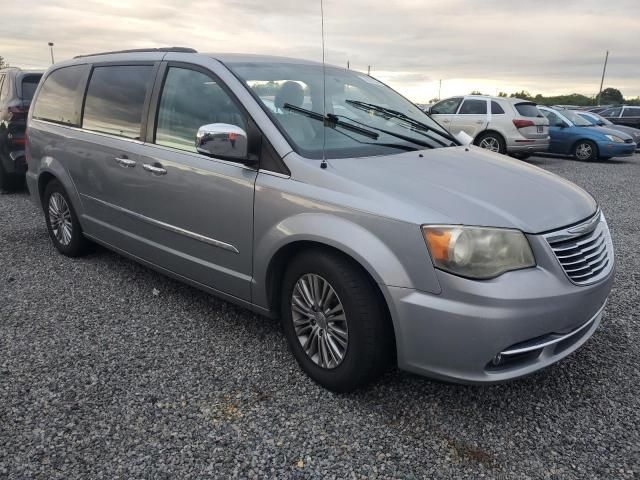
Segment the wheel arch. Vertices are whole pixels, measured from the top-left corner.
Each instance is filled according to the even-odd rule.
[[[391,342],[394,347],[394,357],[397,353],[396,326],[389,304],[389,299],[375,275],[370,270],[371,266],[365,266],[357,259],[342,249],[317,240],[294,240],[280,247],[275,253],[271,259],[266,270],[265,287],[269,310],[273,316],[280,316],[280,298],[282,294],[283,280],[288,264],[295,256],[303,252],[316,251],[328,252],[341,257],[364,274],[369,280],[371,285],[379,299],[389,323],[389,329],[392,336]]]
[[[573,142],[570,147],[569,152],[571,155],[575,155],[575,150],[577,146],[580,142],[588,141],[589,143],[593,144],[596,150],[596,159],[600,159],[600,148],[597,141],[592,139],[588,137],[581,137]]]
[[[44,193],[48,184],[52,181],[56,180],[61,183],[67,194],[71,202],[72,206],[78,215],[78,218],[82,225],[81,212],[82,214],[82,203],[79,194],[71,177],[66,169],[59,160],[49,157],[43,160],[41,167],[38,171],[37,176],[37,186],[38,200],[41,206],[43,206],[44,198]]]
[[[506,149],[507,142],[506,144],[506,138],[504,134],[497,130],[492,128],[487,128],[487,129],[480,131],[476,136],[473,141],[473,144],[477,146],[480,139],[488,134],[495,134],[499,136],[504,144]]]

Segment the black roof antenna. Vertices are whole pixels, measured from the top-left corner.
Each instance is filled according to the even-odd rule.
[[[321,169],[327,169],[326,154],[326,127],[325,123],[327,122],[326,99],[326,81],[325,58],[325,50],[324,27],[324,19],[323,0],[320,0],[321,14],[321,26],[322,48],[322,58],[323,80],[323,120],[324,118],[323,127],[323,139],[322,156]]]

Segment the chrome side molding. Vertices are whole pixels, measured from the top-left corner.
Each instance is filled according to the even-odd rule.
[[[236,247],[228,243],[219,240],[204,236],[194,232],[157,220],[151,218],[110,203],[85,194],[81,194],[82,197],[101,204],[107,207],[118,211],[124,213],[144,222],[155,226],[187,237],[213,246],[219,248],[238,254],[240,253]]]

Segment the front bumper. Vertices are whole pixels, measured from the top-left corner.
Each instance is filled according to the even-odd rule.
[[[614,279],[614,269],[598,283],[586,286],[576,286],[569,281],[550,248],[542,236],[528,236],[538,263],[536,267],[507,273],[495,279],[482,281],[475,281],[436,271],[443,293],[436,295],[411,289],[387,287],[396,334],[399,368],[430,377],[463,383],[488,383],[501,382],[530,374],[560,360],[581,346],[598,327]]]
[[[600,157],[617,157],[632,156],[635,152],[637,145],[634,143],[614,143],[604,142],[598,144],[599,152]]]

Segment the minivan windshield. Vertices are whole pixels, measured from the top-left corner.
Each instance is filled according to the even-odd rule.
[[[407,151],[454,146],[459,143],[420,109],[390,88],[372,77],[359,72],[329,66],[325,67],[327,85],[323,85],[323,68],[321,64],[281,62],[258,62],[242,61],[225,63],[247,86],[262,103],[266,111],[297,152],[305,157],[318,159],[323,158],[323,146],[327,158],[342,158],[387,155]],[[324,118],[323,92],[326,92],[326,108],[327,118]]]

